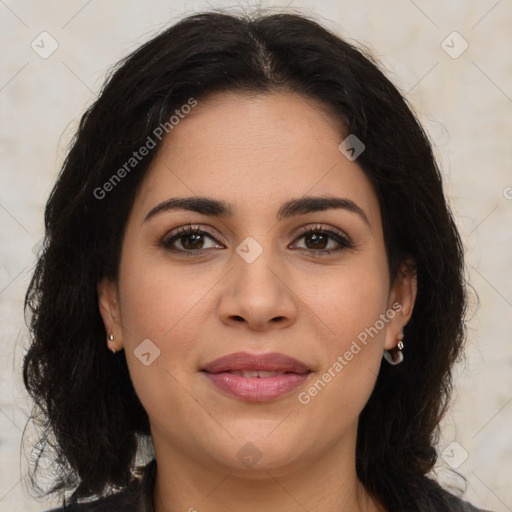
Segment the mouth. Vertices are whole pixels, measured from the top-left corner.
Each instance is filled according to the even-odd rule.
[[[294,358],[279,353],[259,354],[251,354],[243,352],[238,352],[219,358],[207,364],[202,370],[210,383],[223,393],[243,401],[256,402],[263,402],[277,399],[289,394],[301,386],[312,372],[306,364]]]
[[[229,373],[233,375],[238,375],[245,378],[265,378],[274,377],[291,373],[295,372],[281,372],[275,371],[253,370],[247,370],[245,371],[230,371],[224,373]]]

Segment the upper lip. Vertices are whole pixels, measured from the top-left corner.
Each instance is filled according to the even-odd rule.
[[[218,358],[204,366],[203,371],[210,373],[217,373],[235,371],[267,371],[284,372],[302,374],[310,372],[310,370],[306,364],[292,357],[279,353],[253,354],[245,352],[237,352]]]

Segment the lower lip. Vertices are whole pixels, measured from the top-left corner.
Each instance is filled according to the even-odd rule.
[[[309,374],[296,374],[290,373],[272,377],[259,378],[261,377],[252,378],[244,377],[230,373],[225,372],[216,374],[205,372],[205,374],[212,383],[218,388],[228,394],[244,401],[259,402],[274,400],[290,393],[302,385],[308,377]]]

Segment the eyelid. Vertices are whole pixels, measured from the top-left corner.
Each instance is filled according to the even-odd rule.
[[[317,231],[329,233],[332,232],[343,238],[348,242],[351,241],[350,237],[343,231],[338,228],[331,226],[327,227],[321,224],[315,224],[311,225],[307,225],[300,228],[298,232],[294,235],[296,238],[309,232],[313,231]]]
[[[185,225],[177,227],[169,231],[164,235],[163,240],[167,240],[176,236],[182,233],[186,234],[190,231],[204,232],[212,237],[216,242],[223,241],[222,243],[226,243],[223,236],[217,231],[210,227],[206,225],[200,224],[194,224],[190,223]]]

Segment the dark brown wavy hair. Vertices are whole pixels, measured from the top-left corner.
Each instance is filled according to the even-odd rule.
[[[200,13],[183,19],[138,48],[114,68],[95,103],[85,112],[45,209],[45,241],[25,298],[25,313],[29,313],[31,338],[23,369],[24,384],[35,402],[33,417],[40,429],[39,448],[50,448],[58,477],[49,491],[72,495],[72,500],[104,494],[125,487],[132,480],[139,441],[150,435],[148,417],[133,388],[123,351],[114,355],[107,350],[105,329],[99,312],[96,285],[103,276],[116,279],[124,230],[136,193],[157,151],[152,151],[101,200],[95,194],[163,122],[192,97],[198,101],[217,91],[263,94],[273,91],[292,92],[321,101],[332,115],[341,120],[347,133],[355,134],[367,147],[356,161],[372,183],[380,202],[390,277],[394,277],[407,255],[416,261],[418,292],[413,314],[405,330],[405,362],[398,366],[382,365],[375,388],[359,419],[356,466],[358,477],[372,496],[393,512],[457,510],[448,493],[426,475],[434,467],[439,423],[447,406],[452,383],[451,369],[463,347],[466,294],[461,240],[443,192],[442,179],[428,139],[404,97],[384,75],[366,50],[358,49],[314,21],[297,14],[243,14]],[[34,461],[33,480],[37,481],[38,461]]]

